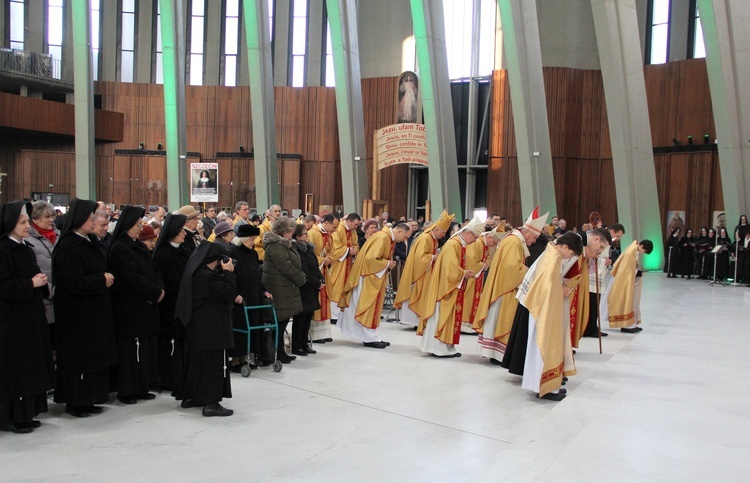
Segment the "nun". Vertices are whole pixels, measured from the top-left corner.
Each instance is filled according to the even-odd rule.
[[[231,416],[234,411],[224,408],[220,403],[224,397],[231,397],[230,374],[227,365],[227,350],[234,347],[231,316],[232,306],[237,294],[233,260],[229,258],[227,250],[219,244],[203,241],[190,257],[182,280],[175,315],[186,328],[185,349],[185,365],[173,396],[181,402],[182,409],[203,406],[202,416]]]
[[[175,310],[182,277],[188,261],[189,256],[179,247],[185,239],[186,233],[184,227],[186,220],[186,215],[169,213],[165,219],[160,234],[153,252],[153,259],[156,270],[163,276],[165,295],[164,299],[159,305],[160,320],[161,326],[158,338],[158,346],[161,389],[172,391],[175,387],[182,370],[184,354],[184,327],[180,324],[175,322]]]
[[[20,201],[0,205],[0,314],[0,414],[0,431],[19,433],[28,433],[41,426],[41,422],[32,418],[47,410],[46,392],[54,386],[54,368],[49,334],[43,299],[49,295],[46,276],[41,272],[34,253],[24,239],[29,236],[30,226],[29,217],[32,211],[31,203]]]
[[[54,399],[56,403],[66,403],[65,412],[73,417],[85,417],[102,412],[102,408],[96,405],[107,402],[109,398],[109,370],[117,361],[117,350],[111,300],[109,290],[114,284],[114,275],[107,271],[107,264],[94,233],[94,215],[96,201],[76,199],[72,201],[62,228],[61,235],[52,257],[52,267],[55,286],[55,316],[57,328],[57,387]]]
[[[118,369],[118,390],[117,399],[124,404],[135,404],[140,400],[154,399],[155,395],[149,392],[149,388],[159,384],[159,374],[157,340],[160,330],[159,310],[158,305],[165,296],[162,280],[158,277],[153,265],[151,254],[144,244],[138,240],[141,230],[144,208],[128,205],[122,211],[114,231],[108,254],[108,267],[117,282],[113,285],[112,298],[119,364]]]

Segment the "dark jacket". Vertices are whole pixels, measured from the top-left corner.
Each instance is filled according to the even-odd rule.
[[[267,290],[272,294],[277,317],[280,321],[289,319],[303,310],[299,287],[305,284],[306,280],[305,274],[301,269],[300,259],[296,251],[292,249],[290,240],[269,231],[263,235],[263,245],[265,252],[262,281]]]
[[[244,306],[254,306],[263,304],[263,293],[265,289],[262,283],[262,274],[257,253],[254,249],[242,245],[238,246],[233,245],[230,249],[230,256],[237,261],[234,272],[237,279],[237,294],[241,295],[244,300],[244,304],[234,304],[233,322],[235,328],[246,330],[247,326],[246,323]],[[258,318],[259,311],[255,310],[250,310],[248,314],[250,318],[251,324]]]
[[[96,239],[84,238],[73,232],[69,232],[57,242],[53,264],[56,287],[55,304],[57,365],[58,371],[67,374],[85,374],[105,371],[117,362],[117,352],[111,300],[104,275],[107,270],[107,264]]]
[[[117,338],[132,338],[154,336],[160,332],[159,312],[157,301],[161,295],[163,287],[163,282],[154,269],[150,253],[143,243],[125,236],[113,241],[109,255],[109,270],[115,277],[112,294],[113,311]]]
[[[210,235],[213,231],[217,223],[216,218],[212,219],[206,216],[202,219],[203,225],[203,232],[206,236]]]
[[[228,349],[234,346],[231,317],[231,310],[233,301],[236,295],[236,279],[234,273],[212,270],[203,264],[193,275],[193,316],[186,329],[186,338],[188,350],[192,352],[217,351]]]
[[[164,283],[165,297],[159,305],[160,320],[161,328],[161,334],[166,337],[184,337],[184,327],[180,323],[175,321],[175,309],[178,295],[183,274],[189,258],[181,249],[167,243],[154,254],[154,264],[156,269],[162,277]]]
[[[312,312],[321,308],[318,295],[321,286],[324,280],[323,276],[319,269],[318,260],[315,254],[315,248],[313,244],[305,241],[298,241],[292,244],[297,251],[301,261],[301,267],[307,278],[306,283],[299,289],[303,307],[303,312]]]
[[[33,288],[32,278],[40,272],[33,250],[24,243],[20,244],[6,237],[0,240],[0,321],[0,401],[6,402],[17,398],[42,394],[54,386],[54,368],[43,299],[49,292],[46,286]]]

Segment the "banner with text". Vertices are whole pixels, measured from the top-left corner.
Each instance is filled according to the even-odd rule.
[[[190,163],[191,197],[190,202],[218,202],[218,163]]]
[[[428,166],[428,157],[425,125],[414,123],[401,123],[391,125],[378,130],[375,137],[377,166],[379,170],[389,166],[406,163]]]

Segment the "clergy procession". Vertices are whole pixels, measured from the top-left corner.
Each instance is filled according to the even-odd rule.
[[[386,306],[397,313],[403,331],[415,330],[414,351],[439,360],[462,357],[457,347],[462,337],[476,337],[475,363],[497,365],[522,378],[521,386],[538,399],[559,401],[566,397],[565,383],[576,371],[575,356],[581,337],[598,337],[600,353],[604,327],[635,335],[642,330],[640,308],[642,259],[654,249],[650,240],[634,241],[620,253],[619,241],[626,229],[618,222],[605,226],[599,219],[567,231],[565,221],[534,210],[521,226],[514,228],[498,215],[458,222],[445,209],[433,223],[384,215],[363,221],[358,213],[287,216],[274,204],[261,217],[251,217],[248,202],[237,202],[233,213],[219,213],[211,206],[202,213],[189,204],[167,215],[163,208],[147,215],[142,207],[125,205],[119,213],[103,202],[73,199],[65,214],[57,217],[50,203],[19,201],[0,205],[0,418],[0,431],[26,434],[42,426],[36,416],[48,410],[48,399],[63,405],[70,418],[82,418],[157,398],[156,393],[171,394],[181,409],[200,408],[204,417],[233,415],[221,402],[232,397],[231,374],[277,363],[288,364],[318,352],[334,341],[334,325],[345,339],[356,339],[364,349],[385,349],[392,345],[378,334]],[[265,330],[248,342],[249,325],[261,329],[269,320],[268,313],[244,308],[271,304],[278,320],[279,341]],[[284,336],[291,322],[288,352]]]

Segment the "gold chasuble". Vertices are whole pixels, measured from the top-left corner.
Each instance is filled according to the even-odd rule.
[[[321,308],[315,311],[312,320],[317,321],[324,321],[331,318],[331,313],[328,292],[328,287],[330,282],[329,267],[322,266],[324,259],[332,250],[332,235],[326,232],[318,225],[314,225],[308,232],[309,240],[315,246],[315,252],[321,272],[324,276],[325,284],[319,292],[319,301]]]
[[[614,265],[611,273],[613,278],[607,290],[609,294],[607,302],[609,326],[612,328],[619,328],[632,326],[636,322],[635,319],[633,298],[634,294],[635,278],[637,267],[638,241],[633,241],[629,247],[620,255]]]
[[[433,257],[437,252],[438,242],[430,230],[419,235],[410,249],[395,298],[395,307],[400,309],[404,301],[409,301],[409,307],[415,314],[421,318],[423,311],[422,307],[433,266]]]
[[[539,397],[560,388],[564,370],[564,337],[568,337],[564,329],[567,325],[562,323],[561,319],[564,315],[562,285],[560,281],[562,262],[562,256],[553,243],[549,243],[537,267],[534,279],[524,300],[524,304],[535,321],[536,340],[543,362],[541,377],[539,383]],[[575,374],[574,370],[565,374]]]
[[[510,235],[506,236],[499,244],[496,252],[491,261],[484,289],[481,294],[472,327],[485,337],[501,342],[503,350],[507,344],[518,304],[516,297],[517,288],[521,283],[528,269],[524,263],[528,253],[524,239],[518,230],[513,230]],[[484,334],[484,327],[490,306],[501,298],[499,313],[493,334]]]
[[[588,260],[583,253],[563,277],[563,281],[567,287],[572,288],[569,298],[570,303],[567,315],[569,320],[571,343],[573,348],[578,348],[579,341],[588,324],[589,310],[589,301]]]
[[[257,254],[260,261],[264,260],[265,251],[263,248],[262,240],[265,233],[272,230],[272,223],[270,219],[266,218],[263,223],[258,226],[260,233],[256,239],[254,243],[254,248]]]
[[[466,281],[466,286],[463,301],[463,308],[462,321],[470,323],[473,322],[479,303],[480,297],[484,283],[485,273],[484,268],[490,253],[490,249],[485,242],[485,234],[477,238],[475,242],[466,247],[466,269],[474,271],[475,275]]]
[[[417,335],[423,335],[428,319],[434,314],[438,301],[440,305],[440,310],[437,328],[435,334],[427,334],[428,337],[434,337],[446,344],[455,345],[459,342],[463,308],[463,297],[467,283],[463,280],[466,267],[466,248],[460,235],[455,235],[446,242],[436,260],[430,279],[423,306],[424,313],[422,314],[418,328]]]
[[[350,305],[352,292],[359,285],[361,289],[355,313],[355,320],[365,327],[372,329],[378,329],[383,306],[383,300],[387,281],[386,270],[392,258],[395,244],[391,228],[385,227],[382,230],[372,235],[363,246],[357,256],[344,286],[342,296],[339,305],[342,310]]]
[[[331,300],[336,302],[340,300],[344,289],[344,285],[350,273],[353,263],[352,257],[348,256],[348,251],[351,247],[358,246],[358,239],[355,229],[347,230],[345,221],[342,220],[339,225],[336,231],[332,236],[332,250],[329,254],[332,260],[332,263],[328,270],[330,277],[327,281],[328,291],[328,295]]]

